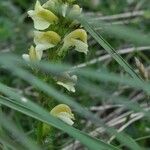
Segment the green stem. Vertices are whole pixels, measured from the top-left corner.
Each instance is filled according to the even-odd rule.
[[[62,58],[63,60],[66,55],[68,51],[68,48],[62,47],[57,53],[57,57],[56,55],[57,58],[56,59],[62,60]]]
[[[42,139],[43,131],[43,127],[42,129],[43,123],[41,122],[38,123],[37,132],[37,141],[39,145],[42,145],[42,143],[43,137]]]

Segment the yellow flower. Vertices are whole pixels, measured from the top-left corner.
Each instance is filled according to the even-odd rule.
[[[57,84],[62,86],[66,88],[67,90],[71,92],[75,92],[75,87],[74,87],[77,81],[77,76],[75,75],[71,76],[67,73],[63,73],[63,75],[58,78],[57,79]]]
[[[81,9],[80,6],[76,4],[74,5],[73,6],[71,10],[70,9],[70,14],[69,15],[71,16],[76,15],[80,15],[82,11],[82,7]]]
[[[42,5],[42,7],[48,9],[52,9],[52,10],[56,8],[56,5],[58,5],[58,0],[48,0],[47,2]]]
[[[36,49],[39,51],[45,50],[51,48],[55,46],[61,41],[61,37],[55,32],[51,31],[43,32],[39,31],[35,31],[34,34],[34,41],[36,45]]]
[[[42,30],[47,29],[50,25],[51,24],[52,24],[58,20],[58,17],[50,11],[46,9],[44,9],[41,5],[39,1],[37,1],[35,5],[35,10],[32,10],[28,11],[29,16],[33,19],[34,23],[34,25],[35,29]]]
[[[87,54],[88,50],[87,38],[87,34],[85,30],[81,29],[77,29],[67,35],[64,39],[64,41],[63,48],[66,49],[72,46],[75,46],[75,50],[79,52],[83,52],[83,53]]]
[[[69,106],[65,104],[60,104],[56,106],[51,110],[50,114],[56,117],[57,117],[63,121],[70,125],[73,125],[74,123],[72,120],[76,119],[74,117],[74,115],[71,110]]]
[[[69,4],[67,3],[62,3],[61,6],[59,1],[58,3],[58,0],[48,0],[47,2],[42,5],[42,7],[47,9],[54,10],[55,10],[60,6],[62,13],[62,15],[64,18],[67,14],[68,8],[69,8]],[[73,6],[70,10],[68,14],[69,15],[77,15],[81,13],[82,12],[82,8],[78,7],[80,6],[76,4],[74,5]]]
[[[23,59],[29,62],[30,61],[40,61],[42,57],[43,52],[41,51],[37,51],[32,45],[29,50],[29,54],[24,54],[22,55]]]

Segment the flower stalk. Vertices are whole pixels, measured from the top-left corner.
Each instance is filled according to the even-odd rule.
[[[23,54],[22,56],[24,60],[28,62],[33,61],[39,62],[37,61],[45,60],[51,62],[61,63],[64,59],[67,54],[70,50],[74,50],[81,53],[87,54],[88,50],[87,35],[86,31],[81,27],[78,21],[72,18],[72,16],[78,16],[81,14],[82,10],[79,5],[75,4],[75,0],[48,0],[46,3],[42,4],[37,0],[34,9],[27,12],[29,16],[33,21],[34,27],[35,28],[34,33],[34,46],[31,46],[29,50],[29,54]],[[39,102],[45,109],[50,110],[50,114],[59,119],[72,126],[74,122],[74,116],[72,112],[70,107],[64,104],[57,104],[55,100],[51,97],[47,97],[42,91],[39,91]],[[61,87],[65,89],[70,92],[76,92],[75,86],[77,81],[77,75],[70,75],[69,73],[63,72],[57,75],[47,75],[46,73],[40,72],[35,72],[35,75],[41,78],[45,82],[51,84],[57,88]],[[38,125],[37,138],[40,143],[44,140],[47,135],[51,133],[50,127],[48,125],[39,123]],[[50,132],[45,132],[45,130],[48,131]]]

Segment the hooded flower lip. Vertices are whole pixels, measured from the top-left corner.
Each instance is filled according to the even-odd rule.
[[[87,34],[85,30],[81,29],[77,29],[73,31],[67,35],[64,39],[64,41],[63,48],[66,49],[72,46],[75,46],[75,50],[79,52],[83,52],[83,53],[87,54],[88,50],[87,38]]]
[[[33,10],[28,11],[29,16],[33,19],[34,23],[34,25],[35,29],[39,30],[43,30],[47,29],[50,25],[51,24],[55,22],[57,22],[58,18],[57,16],[50,11],[46,9],[43,8],[38,0],[37,1],[35,5],[35,9]]]
[[[54,116],[58,117],[60,119],[70,125],[73,125],[74,123],[72,120],[76,119],[74,118],[74,114],[72,113],[71,109],[68,105],[64,104],[60,104],[56,106],[51,110],[51,112],[50,113]]]
[[[43,32],[39,31],[34,31],[34,42],[36,46],[36,48],[38,51],[42,51],[53,47],[57,45],[61,40],[61,38],[56,32],[52,31]]]
[[[70,11],[69,15],[71,16],[76,15],[80,15],[82,11],[82,7],[81,9],[80,6],[76,4],[75,3]]]
[[[63,75],[57,79],[57,84],[62,86],[66,88],[67,90],[71,92],[75,92],[75,85],[77,81],[77,76],[75,75],[71,76],[67,73],[63,73]]]
[[[24,54],[22,55],[23,59],[29,62],[30,61],[40,61],[42,57],[43,52],[41,51],[37,51],[32,45],[29,50],[29,54]]]
[[[53,10],[53,8],[54,10],[57,4],[58,6],[58,0],[49,0],[43,4],[42,7],[48,9],[48,8]]]

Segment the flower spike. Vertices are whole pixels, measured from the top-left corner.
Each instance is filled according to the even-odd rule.
[[[50,11],[46,9],[43,8],[38,0],[37,1],[35,5],[35,10],[32,10],[28,11],[29,16],[33,19],[34,23],[34,25],[35,29],[40,30],[44,30],[48,28],[52,23],[53,25],[53,23],[58,21],[58,17]]]

